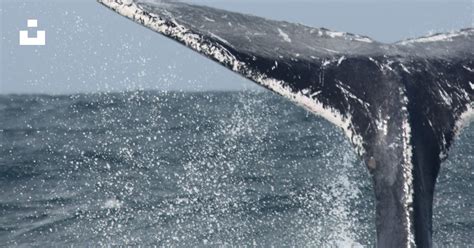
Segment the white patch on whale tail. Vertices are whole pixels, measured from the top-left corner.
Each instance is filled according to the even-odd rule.
[[[463,113],[456,122],[455,127],[455,134],[456,136],[459,135],[462,130],[466,127],[470,125],[474,120],[474,103],[471,103],[466,106],[467,110],[464,112]]]
[[[279,37],[280,35],[283,39],[285,41],[289,43],[293,42],[292,41],[287,33],[286,33],[279,28],[278,27]]]
[[[456,31],[456,32],[437,34],[429,36],[418,38],[412,39],[408,39],[397,43],[403,45],[407,45],[415,43],[419,43],[442,42],[448,42],[453,41],[453,37],[454,38],[462,36],[466,36],[469,35],[469,31]]]
[[[412,225],[414,216],[413,215],[413,207],[412,209],[414,192],[413,185],[413,151],[411,141],[411,137],[412,133],[411,126],[409,122],[409,114],[406,106],[408,106],[408,98],[406,97],[406,93],[402,88],[400,94],[403,98],[403,102],[405,106],[401,109],[404,113],[402,125],[403,158],[402,165],[402,172],[404,180],[403,187],[404,195],[403,199],[402,199],[405,211],[405,219],[408,237],[406,247],[415,247],[414,231],[414,227]]]

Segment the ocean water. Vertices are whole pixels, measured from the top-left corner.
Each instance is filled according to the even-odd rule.
[[[281,98],[266,92],[214,92],[194,93],[137,91],[120,93],[62,96],[35,95],[31,96],[16,95],[0,96],[0,246],[13,247],[88,247],[121,245],[136,246],[189,247],[359,247],[373,247],[375,238],[374,199],[369,174],[341,132],[330,124]],[[471,247],[474,234],[474,124],[462,131],[447,161],[443,163],[436,194],[434,213],[434,240],[437,246]]]

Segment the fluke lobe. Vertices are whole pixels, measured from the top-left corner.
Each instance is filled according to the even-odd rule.
[[[470,28],[454,32],[407,40],[391,44],[384,44],[363,36],[268,19],[174,1],[144,0],[99,0],[103,5],[136,22],[181,43],[266,88],[286,97],[343,129],[368,168],[373,178],[376,203],[377,247],[432,247],[432,207],[434,188],[441,162],[446,156],[455,136],[474,114],[474,29]]]

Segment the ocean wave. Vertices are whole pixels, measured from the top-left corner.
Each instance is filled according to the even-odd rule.
[[[341,132],[323,120],[271,94],[266,93],[218,92],[201,93],[123,92],[125,93],[60,96],[0,96],[0,116],[9,116],[0,120],[0,211],[0,243],[10,246],[110,246],[250,246],[343,247],[347,245],[373,246],[375,238],[374,203],[370,177]],[[453,244],[468,245],[472,224],[470,220],[460,221],[452,216],[464,216],[474,196],[469,193],[455,199],[449,195],[461,195],[472,180],[469,173],[472,168],[470,134],[466,133],[445,165],[446,176],[440,178],[435,214],[435,241],[444,245],[447,239]],[[463,185],[458,185],[459,178],[463,178]]]

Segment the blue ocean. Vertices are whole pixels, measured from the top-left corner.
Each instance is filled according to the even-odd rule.
[[[131,92],[66,95],[0,95],[0,247],[103,247],[120,246],[163,247],[375,247],[375,209],[371,178],[365,166],[357,156],[341,131],[322,119],[272,93],[257,91],[229,92],[176,92],[135,91]],[[474,124],[465,129],[456,140],[449,157],[442,165],[435,194],[433,235],[436,247],[472,247],[474,234]]]

